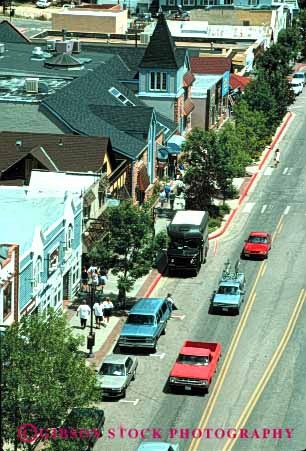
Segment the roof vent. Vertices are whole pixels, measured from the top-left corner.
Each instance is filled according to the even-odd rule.
[[[56,40],[47,40],[47,51],[55,51],[56,49]]]
[[[62,53],[71,54],[74,46],[74,41],[56,41],[55,47],[57,53]]]
[[[32,58],[39,59],[44,59],[44,53],[41,47],[35,47],[32,52]]]
[[[38,93],[38,88],[39,78],[26,78],[25,81],[25,89],[26,93]]]
[[[22,145],[22,140],[21,139],[17,139],[15,143],[17,145],[15,146],[21,147]]]
[[[59,146],[63,146],[63,142],[62,138],[60,138],[58,144]]]
[[[3,55],[5,51],[5,44],[4,43],[0,43],[0,55]]]
[[[72,52],[75,53],[80,53],[81,51],[81,41],[77,40],[73,40],[72,43],[73,41],[73,48]]]

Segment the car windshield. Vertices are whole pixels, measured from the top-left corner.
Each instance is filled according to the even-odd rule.
[[[267,243],[267,237],[263,236],[250,236],[248,240],[248,242],[253,243]]]
[[[132,314],[128,315],[127,323],[130,324],[149,325],[153,325],[154,323],[154,316],[150,315],[145,315]]]
[[[189,355],[179,354],[177,361],[178,362],[182,364],[189,364],[199,366],[207,366],[209,362],[209,357],[207,356],[197,356]]]
[[[234,295],[238,294],[238,288],[234,286],[220,286],[218,290],[218,294]]]
[[[293,78],[299,78],[304,79],[305,78],[303,73],[297,73],[293,75]]]
[[[101,366],[100,372],[102,375],[113,376],[125,376],[125,369],[124,365],[121,364],[105,363]]]

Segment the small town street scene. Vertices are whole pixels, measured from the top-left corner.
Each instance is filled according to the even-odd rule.
[[[0,451],[306,451],[306,271],[306,0],[152,0],[144,3],[137,0],[31,0],[0,0]]]

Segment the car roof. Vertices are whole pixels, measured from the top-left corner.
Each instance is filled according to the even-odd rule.
[[[103,363],[124,364],[129,357],[130,357],[129,355],[111,354],[112,355],[108,355],[104,360]]]
[[[137,451],[148,451],[146,450],[155,451],[167,451],[170,446],[174,446],[169,443],[163,442],[144,442],[140,444],[140,445],[137,449]]]
[[[238,287],[239,287],[239,281],[236,280],[238,279],[234,279],[230,280],[222,281],[219,283],[219,286],[228,286],[233,287],[231,286]]]
[[[129,313],[130,314],[155,314],[159,309],[164,301],[164,299],[162,298],[142,298],[138,300],[138,301],[132,308]]]
[[[299,72],[295,72],[293,75],[293,77],[296,75],[301,75],[305,76],[305,72],[301,71],[297,71]]]
[[[269,234],[266,232],[250,232],[249,236],[256,236],[265,237]]]

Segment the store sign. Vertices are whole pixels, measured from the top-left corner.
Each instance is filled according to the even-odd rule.
[[[228,71],[223,74],[222,83],[222,97],[223,97],[228,93],[229,89],[229,83],[230,75],[229,71]]]

